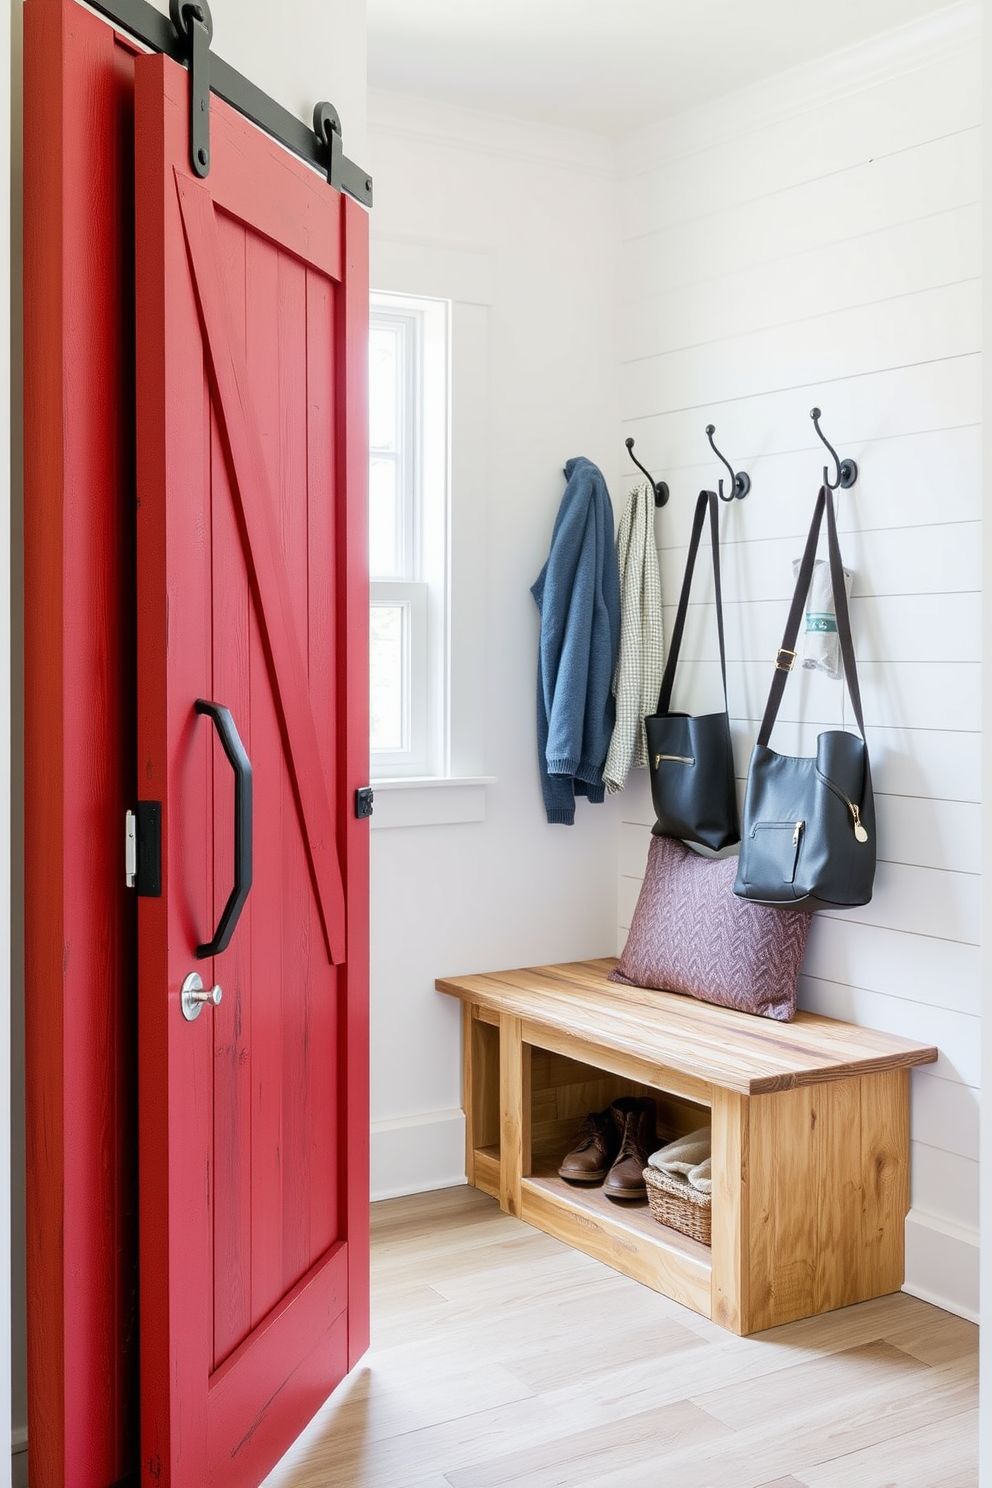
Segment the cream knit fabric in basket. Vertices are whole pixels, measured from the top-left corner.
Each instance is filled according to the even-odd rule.
[[[710,1193],[712,1189],[711,1168],[711,1128],[707,1126],[669,1143],[649,1157],[649,1165],[669,1174],[684,1177],[692,1187],[703,1193]]]

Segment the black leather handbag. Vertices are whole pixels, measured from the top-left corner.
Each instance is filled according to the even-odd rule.
[[[876,860],[874,799],[846,590],[831,489],[821,486],[764,715],[750,764],[744,800],[743,835],[734,892],[741,897],[762,904],[809,910],[860,906],[871,900]],[[795,662],[795,645],[813,571],[816,550],[824,509],[826,513],[831,580],[844,673],[860,735],[838,730],[819,734],[815,758],[779,755],[768,747],[789,672]]]
[[[738,842],[740,833],[728,706],[719,552],[719,514],[716,493],[701,491],[697,502],[679,604],[660,692],[657,713],[645,718],[652,797],[657,820],[653,833],[702,844],[716,851]],[[724,712],[695,716],[669,711],[697,552],[708,508],[710,520],[716,613],[725,705]]]

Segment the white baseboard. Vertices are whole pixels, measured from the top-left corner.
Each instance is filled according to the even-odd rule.
[[[913,1207],[906,1220],[906,1279],[903,1290],[911,1294],[975,1323],[979,1322],[979,1232]]]
[[[373,1201],[465,1184],[465,1122],[461,1109],[436,1111],[392,1120],[373,1122],[371,1126],[371,1197]]]

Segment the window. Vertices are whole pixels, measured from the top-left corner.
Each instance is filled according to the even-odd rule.
[[[373,232],[370,361],[371,423],[372,712],[373,742],[371,773],[375,786],[374,831],[484,821],[490,776],[484,774],[487,640],[487,528],[491,475],[488,385],[491,373],[490,328],[494,266],[489,254],[391,238]]]
[[[376,293],[371,296],[369,363],[370,417],[370,462],[369,481],[371,770],[373,777],[442,776],[448,768],[446,697],[449,320],[448,301]]]

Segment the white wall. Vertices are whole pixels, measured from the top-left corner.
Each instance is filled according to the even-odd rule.
[[[979,1463],[981,1488],[992,1486],[992,1245],[986,1243],[981,1256]],[[982,815],[982,836],[987,841],[992,833],[992,667],[983,667],[982,706],[983,734],[982,761],[983,796]],[[989,266],[989,246],[992,242],[992,157],[986,131],[982,174],[984,243],[983,268],[987,274]],[[983,0],[983,96],[987,101],[992,94],[992,0]],[[981,1173],[981,1229],[986,1236],[992,1235],[992,1163],[986,1160]],[[982,1028],[982,1084],[985,1091],[992,1089],[992,1019],[985,1017]],[[983,378],[982,430],[985,451],[992,436],[992,378]],[[982,979],[982,1009],[988,1008],[992,968],[987,931],[983,936]],[[992,583],[992,523],[983,523],[983,588]],[[981,1145],[987,1155],[992,1149],[992,1102],[986,1097],[981,1114]],[[992,295],[983,294],[983,344],[992,345]],[[988,875],[983,876],[982,927],[992,923],[992,896]],[[992,466],[986,456],[983,462],[983,488],[987,505],[992,491]],[[984,606],[982,633],[986,656],[992,629],[988,604]]]
[[[710,420],[729,459],[752,474],[752,494],[722,511],[730,696],[741,780],[762,713],[791,591],[791,559],[800,552],[823,464],[808,412],[819,404],[827,437],[860,465],[860,480],[838,500],[844,561],[855,571],[852,615],[878,806],[878,871],[873,901],[864,909],[815,916],[800,988],[800,1006],[939,1045],[939,1063],[912,1076],[912,1212],[907,1225],[907,1288],[969,1317],[978,1311],[978,1112],[980,1077],[980,387],[981,303],[979,6],[970,3],[622,142],[621,416],[643,459],[672,484],[673,498],[658,520],[666,600],[676,601],[694,494],[721,474],[703,436]],[[790,680],[772,747],[809,753],[817,728],[853,723],[842,687],[819,674],[799,674]],[[679,706],[697,712],[720,706],[712,612],[696,603],[687,629]],[[624,796],[618,914],[621,944],[635,903],[652,817],[644,777]]]
[[[11,1091],[10,1071],[11,953],[11,868],[10,769],[11,535],[10,432],[10,296],[6,288],[0,294],[0,670],[2,677],[0,684],[0,1113],[0,1130],[8,1132]],[[10,1145],[0,1140],[0,1443],[11,1439],[11,1260]],[[0,185],[0,285],[6,286],[10,281],[11,117],[11,9],[6,1],[0,5],[0,160],[3,164]],[[10,1460],[0,1451],[0,1488],[10,1484]]]
[[[598,139],[373,92],[370,98],[370,154],[377,198],[372,218],[373,287],[400,290],[427,287],[454,296],[490,347],[480,395],[474,399],[472,449],[456,453],[452,499],[455,540],[469,547],[480,572],[472,593],[456,596],[455,640],[470,626],[481,695],[481,739],[471,772],[496,778],[474,793],[483,800],[484,819],[444,825],[386,827],[399,813],[396,793],[377,792],[378,825],[372,835],[372,1186],[374,1197],[464,1181],[459,1006],[433,991],[435,977],[608,952],[615,938],[616,804],[578,802],[574,827],[547,826],[540,798],[535,739],[537,612],[528,589],[543,565],[564,483],[561,467],[569,456],[587,454],[611,477],[622,450],[618,435],[613,304],[614,182],[610,152]],[[455,345],[455,401],[467,395]],[[416,282],[398,282],[405,262]]]

